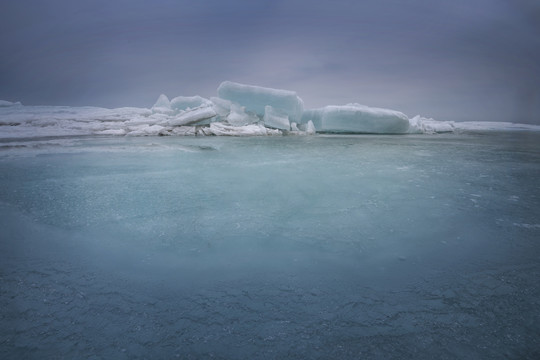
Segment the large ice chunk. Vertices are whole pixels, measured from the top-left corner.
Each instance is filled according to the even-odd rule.
[[[219,87],[218,92],[219,97],[239,104],[247,110],[256,114],[262,118],[265,113],[265,106],[269,105],[276,109],[280,109],[288,115],[290,121],[300,122],[303,111],[303,102],[301,98],[297,96],[296,92],[292,91],[275,89],[236,83],[228,81],[224,81]]]
[[[214,111],[221,117],[225,118],[230,113],[232,104],[231,101],[219,98],[220,97],[211,97],[210,100],[211,100]]]
[[[314,124],[310,119],[303,127],[304,130],[308,135],[312,135],[316,133],[316,129]]]
[[[324,108],[321,108],[317,109],[309,109],[304,111],[302,117],[301,124],[307,124],[310,122],[316,130],[317,131],[321,131],[322,125],[322,117],[324,112]]]
[[[399,134],[406,133],[409,128],[409,121],[407,116],[401,112],[387,109],[373,108],[355,103],[342,106],[327,106],[323,108],[306,111],[301,122],[307,123],[310,119],[317,130],[321,132],[342,133],[361,133],[384,134]]]
[[[203,106],[209,106],[212,104],[209,100],[197,95],[195,96],[178,96],[174,98],[170,101],[170,108],[176,111],[186,110],[188,109],[192,109]]]
[[[216,112],[214,111],[212,107],[203,107],[184,112],[172,118],[167,123],[172,126],[180,126],[194,124],[199,124],[206,120],[208,120],[216,116]]]
[[[230,112],[226,119],[229,124],[235,126],[243,126],[254,123],[259,121],[259,118],[255,114],[250,112],[246,112],[245,107],[233,103],[230,107]]]
[[[174,112],[171,108],[169,99],[168,98],[165,94],[161,94],[158,98],[156,102],[152,107],[152,109],[151,109],[153,113],[166,114],[170,115],[174,113]]]
[[[271,106],[265,106],[264,122],[265,126],[272,128],[290,131],[291,127],[288,115],[284,112],[274,108]]]

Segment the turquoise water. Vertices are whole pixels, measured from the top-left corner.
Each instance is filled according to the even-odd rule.
[[[338,358],[490,358],[536,358],[540,353],[540,291],[537,284],[540,273],[540,137],[539,133],[513,132],[415,136],[338,136],[239,138],[120,138],[116,137],[48,139],[0,143],[0,257],[1,295],[0,356],[4,358]]]

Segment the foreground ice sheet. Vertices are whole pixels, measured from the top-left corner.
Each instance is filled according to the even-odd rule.
[[[204,98],[200,96],[178,96],[170,100],[165,94],[161,94],[151,109],[139,108],[129,108],[107,109],[91,107],[41,106],[23,106],[19,103],[0,101],[0,139],[10,139],[78,135],[119,135],[140,136],[163,135],[189,135],[198,136],[217,135],[260,136],[280,134],[305,135],[320,133],[412,134],[417,133],[427,134],[469,131],[498,131],[517,130],[540,131],[540,126],[508,123],[478,122],[460,123],[449,121],[439,121],[418,116],[409,119],[405,114],[394,110],[375,108],[355,103],[342,106],[331,105],[318,109],[304,109],[303,101],[295,92],[224,81],[218,88],[218,97]]]
[[[27,146],[11,143],[0,152],[0,358],[5,359],[397,359],[538,359],[540,324],[540,261],[540,132],[493,132],[423,136],[334,135],[231,138],[227,137],[94,137],[36,140]],[[227,133],[235,131],[232,126],[214,122],[207,128]],[[269,130],[259,123],[241,127],[250,132]]]

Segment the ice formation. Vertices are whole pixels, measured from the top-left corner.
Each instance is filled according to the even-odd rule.
[[[158,98],[155,104],[153,105],[152,110],[154,113],[173,114],[173,111],[171,107],[170,102],[167,96],[163,94],[161,94]]]
[[[80,135],[124,135],[133,136],[166,135],[204,136],[213,135],[262,136],[282,134],[297,135],[310,135],[318,133],[415,134],[430,134],[451,132],[497,130],[502,131],[519,130],[540,131],[540,126],[497,122],[465,122],[439,121],[419,116],[410,118],[398,111],[370,107],[354,103],[341,106],[331,105],[316,109],[304,109],[303,101],[296,92],[241,84],[225,81],[218,88],[218,96],[209,99],[199,96],[178,96],[170,99],[162,93],[151,108],[126,108],[108,109],[92,107],[40,106],[22,106],[20,102],[0,101],[0,139],[9,139]]]
[[[323,108],[306,111],[303,116],[303,123],[312,120],[317,131],[336,133],[364,133],[387,134],[401,134],[406,133],[409,129],[409,120],[406,115],[400,112],[392,110],[368,107],[357,103],[343,106],[327,106]]]
[[[214,111],[212,107],[202,107],[193,110],[184,112],[170,119],[167,124],[171,126],[177,126],[188,125],[196,123],[201,124],[205,121],[209,121],[217,115],[215,111]]]
[[[284,130],[291,130],[291,125],[289,121],[289,116],[285,113],[273,108],[272,106],[265,106],[264,121],[265,126],[272,128]]]
[[[176,111],[193,109],[198,107],[211,105],[211,102],[209,100],[197,95],[198,96],[188,96],[190,97],[183,96],[179,96],[174,98],[170,101],[170,105],[171,109]]]
[[[245,107],[239,105],[231,102],[229,113],[225,117],[226,121],[231,125],[236,126],[243,126],[254,123],[260,121],[256,114],[250,112],[246,112]]]
[[[425,118],[418,115],[409,120],[409,133],[423,133],[428,134],[443,133],[454,132],[456,129],[454,122],[442,121],[437,121],[433,119],[429,118]]]
[[[246,110],[254,113],[261,117],[264,116],[266,106],[270,106],[287,114],[290,120],[296,122],[300,122],[304,108],[303,102],[301,98],[297,96],[296,92],[249,85],[240,84],[228,81],[224,81],[218,88],[218,93],[219,97],[239,104],[245,106]]]
[[[18,105],[22,105],[21,104],[20,102],[12,102],[4,100],[0,100],[0,107],[6,107]]]

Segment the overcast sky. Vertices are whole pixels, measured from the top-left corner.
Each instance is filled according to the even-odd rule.
[[[353,102],[403,111],[411,117],[418,114],[441,120],[486,120],[540,123],[540,2],[536,0],[270,0],[84,0],[3,0],[0,14],[0,99],[21,102],[27,105],[88,105],[109,107],[132,106],[150,107],[162,92],[169,96],[188,95],[215,96],[218,85],[225,80],[297,91],[308,108]]]

